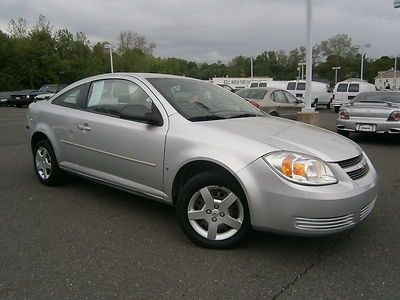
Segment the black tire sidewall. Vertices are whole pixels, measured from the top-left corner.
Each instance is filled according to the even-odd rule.
[[[251,228],[250,215],[246,198],[244,192],[238,183],[225,175],[214,172],[203,172],[192,177],[179,192],[176,204],[176,211],[179,223],[183,231],[191,240],[197,244],[207,248],[222,249],[232,248],[245,238]],[[192,195],[202,188],[211,185],[216,185],[225,187],[232,191],[240,200],[244,210],[244,219],[241,227],[235,235],[225,240],[217,241],[208,240],[197,233],[192,227],[189,222],[187,214],[187,208]]]
[[[35,145],[33,149],[33,160],[35,173],[40,182],[46,185],[51,186],[55,185],[60,183],[61,177],[61,171],[58,164],[54,151],[49,141],[45,140],[39,140]],[[45,148],[48,152],[50,156],[51,160],[51,172],[49,178],[45,179],[44,179],[40,176],[36,166],[36,154],[38,150],[41,147]]]

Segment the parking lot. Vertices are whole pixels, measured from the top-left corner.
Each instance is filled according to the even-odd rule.
[[[320,238],[300,238],[254,232],[246,242],[237,248],[223,251],[204,249],[192,244],[181,231],[171,207],[73,176],[69,176],[63,186],[49,187],[41,185],[33,173],[32,158],[25,135],[25,108],[1,107],[0,112],[0,163],[1,167],[0,224],[0,299],[23,298],[52,299],[75,298],[156,298],[227,299],[345,298],[400,298],[400,165],[399,160],[400,136],[353,135],[352,139],[360,145],[369,156],[380,177],[378,201],[374,210],[359,226],[341,234]],[[320,110],[320,126],[335,131],[335,112]]]

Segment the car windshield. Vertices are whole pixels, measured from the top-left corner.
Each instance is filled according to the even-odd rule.
[[[265,95],[267,92],[267,90],[265,89],[249,88],[251,89],[244,89],[237,92],[235,93],[238,95],[242,97],[243,98],[255,99],[259,100],[263,99]]]
[[[353,99],[353,102],[383,102],[400,103],[400,92],[369,92],[365,93],[362,93],[357,96]]]
[[[55,84],[53,85],[43,85],[39,90],[39,92],[56,93],[57,91],[57,85]]]
[[[192,79],[172,78],[149,78],[147,79],[180,114],[190,121],[207,121],[211,120],[246,117],[266,116],[262,112],[238,96],[222,88],[210,83]]]

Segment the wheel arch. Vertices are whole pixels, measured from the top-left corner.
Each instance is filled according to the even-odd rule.
[[[241,181],[234,172],[227,167],[212,161],[202,159],[200,160],[194,160],[187,163],[180,167],[174,178],[172,186],[172,194],[171,192],[173,206],[175,204],[179,191],[186,183],[189,179],[198,174],[207,171],[214,171],[220,173],[224,176],[227,176],[236,182],[241,188],[245,196],[247,202],[247,193],[242,182]]]
[[[50,139],[47,136],[47,135],[40,131],[38,131],[34,133],[31,138],[31,150],[33,154],[34,148],[35,144],[41,140],[46,140],[50,142],[51,145],[51,143]]]

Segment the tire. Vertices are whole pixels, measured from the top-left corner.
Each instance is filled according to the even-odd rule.
[[[349,138],[350,136],[350,132],[345,130],[341,130],[337,129],[337,133],[345,137]]]
[[[178,198],[176,204],[176,211],[179,223],[185,234],[195,243],[206,248],[225,249],[235,246],[245,238],[251,228],[249,211],[246,198],[243,191],[238,183],[224,175],[216,172],[208,171],[196,175],[187,182],[178,194]]]
[[[338,113],[340,108],[339,106],[335,106],[334,109],[335,113]]]
[[[51,186],[58,185],[62,180],[62,170],[60,169],[52,147],[48,140],[39,140],[35,145],[33,151],[33,161],[34,165],[35,173],[40,182],[46,185]]]

